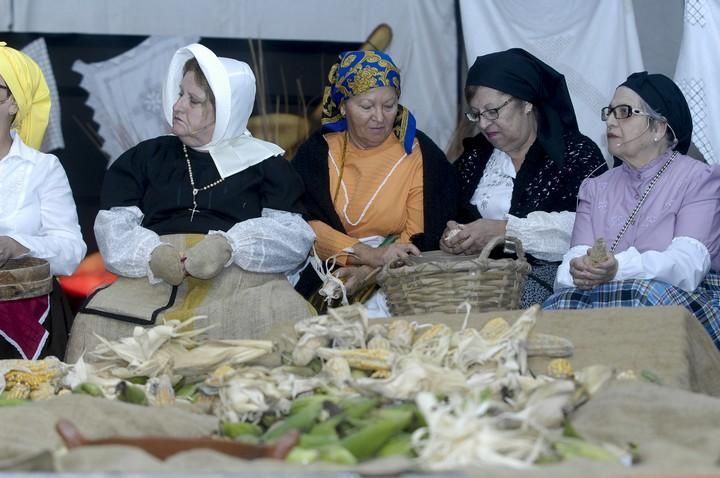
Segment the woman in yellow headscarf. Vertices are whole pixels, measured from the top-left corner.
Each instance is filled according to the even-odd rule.
[[[0,268],[10,260],[29,256],[47,260],[52,275],[70,275],[85,255],[86,247],[81,234],[75,205],[66,174],[57,157],[39,152],[49,117],[50,97],[46,81],[38,65],[26,55],[0,42],[0,182],[2,189],[0,196]],[[0,359],[11,358],[35,359],[47,355],[63,356],[72,315],[55,280],[52,294],[0,302]]]

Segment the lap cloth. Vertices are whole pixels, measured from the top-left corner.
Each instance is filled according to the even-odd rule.
[[[67,363],[73,363],[86,351],[92,351],[100,342],[96,334],[110,340],[132,336],[134,327],[158,325],[167,320],[184,320],[201,315],[208,316],[206,321],[196,322],[196,327],[213,326],[207,333],[208,337],[222,339],[265,339],[275,321],[297,321],[313,314],[309,304],[296,292],[283,274],[259,273],[249,272],[231,264],[212,280],[203,280],[187,277],[180,286],[173,287],[165,283],[151,285],[147,278],[129,278],[121,277],[111,285],[95,293],[81,309],[76,318],[70,336],[66,357]],[[205,236],[195,235],[173,235],[161,237],[163,241],[170,243],[182,253]]]
[[[581,309],[615,307],[636,307],[666,305],[678,305],[682,306],[692,313],[700,322],[709,334],[716,346],[720,349],[720,274],[710,272],[696,290],[690,293],[664,282],[653,280],[642,280],[638,279],[608,282],[589,290],[573,288],[563,290],[547,299],[544,304],[544,309]]]
[[[68,334],[72,321],[72,313],[66,298],[56,279],[53,279],[53,290],[50,294],[37,297],[4,301],[0,301],[0,359],[37,359],[49,355],[53,355],[63,360]]]

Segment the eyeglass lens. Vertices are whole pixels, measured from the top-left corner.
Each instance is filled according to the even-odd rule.
[[[608,119],[611,114],[617,119],[625,119],[631,116],[633,112],[631,106],[627,105],[618,105],[612,108],[608,107],[602,108],[601,113],[601,118],[604,122]]]
[[[466,117],[472,122],[477,122],[482,117],[489,121],[493,121],[499,119],[499,111],[510,102],[512,98],[508,98],[504,103],[497,107],[488,109],[481,112],[467,112]]]

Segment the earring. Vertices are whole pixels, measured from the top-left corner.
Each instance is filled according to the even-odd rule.
[[[653,140],[654,142],[658,142],[659,140],[658,136],[657,138],[656,136]]]

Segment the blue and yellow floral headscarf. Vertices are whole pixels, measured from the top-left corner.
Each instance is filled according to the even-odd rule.
[[[339,132],[347,130],[347,121],[340,111],[340,104],[348,98],[359,95],[373,88],[386,86],[393,87],[400,98],[400,73],[390,56],[383,52],[375,50],[363,51],[346,51],[340,55],[339,62],[332,67],[328,76],[329,84],[325,89],[323,99],[322,125],[324,130]],[[411,152],[416,130],[415,118],[408,110],[399,104],[394,124],[394,133],[403,144],[404,148],[407,153]]]

